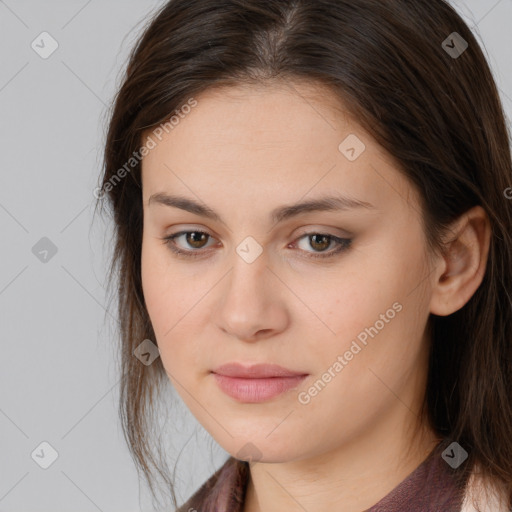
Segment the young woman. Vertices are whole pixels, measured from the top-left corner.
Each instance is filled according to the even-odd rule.
[[[508,133],[496,85],[477,41],[459,15],[442,0],[172,0],[160,9],[134,48],[112,111],[106,143],[104,172],[97,198],[108,200],[116,224],[112,271],[118,280],[122,372],[120,413],[129,447],[152,489],[153,468],[166,477],[155,460],[150,417],[159,385],[171,382],[194,416],[231,457],[180,509],[184,511],[441,511],[509,511],[512,505],[512,166]]]

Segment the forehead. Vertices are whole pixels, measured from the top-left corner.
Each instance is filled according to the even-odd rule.
[[[177,125],[162,134],[155,147],[143,158],[142,174],[145,203],[152,193],[179,188],[181,192],[195,191],[207,194],[222,190],[226,194],[246,194],[248,199],[264,199],[274,195],[295,201],[307,194],[337,190],[376,204],[378,195],[392,199],[390,192],[395,194],[408,185],[394,167],[394,163],[383,150],[350,115],[341,100],[330,89],[318,84],[281,82],[270,85],[243,85],[210,89],[195,97],[197,105],[181,116]],[[356,160],[349,160],[340,149],[346,139],[362,141],[364,149]],[[153,132],[147,130],[143,140]]]
[[[299,139],[306,137],[313,144],[318,144],[320,137],[314,137],[315,132],[325,135],[326,130],[333,132],[340,127],[363,131],[351,118],[343,103],[326,87],[320,84],[305,82],[294,83],[282,81],[265,84],[243,84],[206,90],[196,98],[198,104],[186,118],[185,128],[181,130],[183,136],[190,135],[191,129],[196,134],[201,136],[201,141],[222,142],[234,144],[248,142],[275,145],[286,143],[299,143]]]

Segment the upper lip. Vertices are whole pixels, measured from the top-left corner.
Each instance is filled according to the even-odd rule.
[[[307,375],[306,373],[302,372],[293,371],[275,364],[265,364],[243,365],[239,363],[227,363],[216,368],[213,372],[217,374],[231,377],[248,378],[288,377]]]

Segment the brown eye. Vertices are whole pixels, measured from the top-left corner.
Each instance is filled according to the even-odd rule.
[[[320,233],[306,233],[298,239],[300,241],[306,238],[308,247],[314,249],[314,251],[308,250],[308,248],[302,249],[304,252],[308,253],[306,257],[315,258],[327,258],[332,257],[348,249],[353,240],[340,238],[333,235]],[[334,243],[335,249],[328,251],[327,250],[332,243]]]
[[[203,232],[197,232],[193,231],[191,232],[183,233],[186,235],[185,239],[188,244],[192,247],[196,248],[197,249],[203,248],[203,244],[209,235]]]
[[[181,231],[183,232],[176,233],[163,238],[164,243],[176,254],[185,256],[194,257],[201,256],[203,252],[202,249],[207,246],[205,244],[209,238],[213,238],[208,233],[200,231]],[[183,248],[174,241],[184,236]]]
[[[310,243],[312,247],[320,251],[327,249],[330,245],[331,240],[329,236],[327,235],[314,234],[309,236],[310,238]]]
[[[205,245],[212,236],[205,232],[199,231],[183,231],[167,236],[162,239],[171,251],[181,256],[193,258],[204,256],[207,251],[202,249],[209,246]],[[307,258],[328,258],[333,257],[342,252],[348,250],[353,240],[336,237],[334,235],[319,233],[306,233],[298,239],[299,241],[303,239],[309,239],[308,246],[315,250],[301,249],[301,251],[307,253]],[[175,241],[182,237],[185,238],[182,246]],[[333,242],[335,249],[327,250]]]

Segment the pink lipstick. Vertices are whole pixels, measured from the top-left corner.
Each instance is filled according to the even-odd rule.
[[[246,366],[238,363],[229,363],[218,367],[212,372],[221,390],[232,398],[241,402],[252,403],[262,402],[270,399],[298,386],[305,378],[308,374],[303,373],[290,370],[274,364],[259,364]]]

